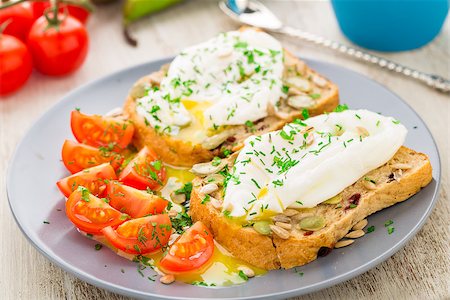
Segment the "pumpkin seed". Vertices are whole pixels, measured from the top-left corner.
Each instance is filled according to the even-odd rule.
[[[208,195],[218,190],[218,185],[214,183],[209,183],[205,185],[200,189],[200,193]]]
[[[274,234],[283,239],[288,239],[290,235],[288,231],[278,226],[274,225],[270,225],[269,224],[270,228]]]
[[[325,204],[337,204],[341,202],[342,200],[342,195],[340,194],[337,195],[323,202]]]
[[[241,271],[249,278],[251,278],[255,276],[255,272],[250,268],[246,266],[240,266],[237,268],[240,272]]]
[[[366,227],[368,223],[367,219],[364,219],[355,224],[352,228],[352,230],[361,230]]]
[[[183,193],[177,194],[176,192],[172,192],[170,195],[171,201],[177,204],[181,204],[185,202],[186,200],[186,195]]]
[[[260,234],[265,235],[269,235],[271,232],[270,223],[267,221],[258,221],[253,224],[253,229]]]
[[[339,241],[335,244],[334,248],[340,248],[345,247],[350,245],[355,241],[351,239],[346,239],[348,240],[343,240]]]
[[[309,96],[305,95],[295,95],[297,96],[292,96],[287,99],[287,104],[292,107],[296,109],[299,109],[308,108],[314,105],[314,101]]]
[[[301,219],[299,223],[299,227],[303,230],[308,231],[316,231],[322,229],[325,225],[325,221],[323,217],[315,215],[316,216],[312,216]]]
[[[351,238],[353,239],[361,237],[365,235],[365,232],[362,230],[355,230],[350,232],[346,235],[344,236],[347,238]]]
[[[216,173],[223,169],[227,163],[227,161],[223,159],[222,159],[220,163],[218,165],[214,166],[213,167],[212,162],[201,163],[193,165],[190,171],[196,175],[199,176],[204,177],[208,175]]]

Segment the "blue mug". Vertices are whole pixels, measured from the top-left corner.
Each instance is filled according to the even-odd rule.
[[[421,47],[435,38],[440,31],[446,18],[449,8],[449,0],[331,0],[339,25],[342,31],[351,41],[360,46],[365,48],[382,51],[400,51],[409,50]]]

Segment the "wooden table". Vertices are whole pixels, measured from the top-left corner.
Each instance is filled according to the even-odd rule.
[[[120,4],[99,7],[88,24],[91,40],[89,56],[81,70],[71,76],[62,78],[51,78],[34,73],[25,88],[13,95],[0,101],[0,194],[1,198],[0,207],[0,299],[125,299],[123,297],[92,286],[63,271],[48,261],[34,249],[21,233],[12,216],[8,206],[5,189],[5,171],[15,146],[35,119],[39,116],[69,91],[85,83],[126,67],[159,58],[175,54],[184,47],[200,42],[220,32],[238,28],[217,9],[216,1],[196,1],[192,0],[139,22],[132,29],[140,43],[138,48],[132,48],[125,44],[121,33]],[[367,65],[353,61],[335,53],[289,39],[280,37],[288,49],[295,53],[341,65],[366,75],[391,89],[410,104],[426,122],[435,137],[441,154],[443,171],[440,198],[436,207],[422,230],[401,250],[390,259],[368,272],[351,280],[313,294],[305,296],[300,299],[343,299],[352,298],[381,299],[405,298],[422,299],[441,299],[450,297],[450,233],[449,170],[448,166],[450,98],[425,86]],[[342,42],[348,42],[339,30],[329,2],[298,1],[294,2],[274,1],[267,3],[285,22]],[[424,71],[450,77],[450,23],[447,19],[446,25],[439,37],[426,47],[412,52],[383,55],[393,60]],[[36,196],[30,190],[30,197]]]

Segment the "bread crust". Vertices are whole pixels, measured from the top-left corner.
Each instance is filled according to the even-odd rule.
[[[209,203],[201,204],[201,200],[204,196],[199,191],[201,184],[201,178],[196,179],[191,198],[190,211],[193,221],[202,221],[211,229],[217,241],[234,255],[258,267],[266,269],[290,268],[306,264],[316,259],[320,249],[324,247],[332,249],[336,243],[346,235],[355,224],[373,213],[407,199],[418,192],[432,180],[432,168],[427,156],[402,146],[391,160],[386,164],[370,172],[342,192],[342,200],[340,204],[331,205],[327,204],[321,204],[314,208],[306,210],[306,214],[322,215],[326,220],[326,226],[320,230],[310,233],[295,230],[291,231],[289,239],[281,239],[275,235],[267,236],[260,235],[250,227],[245,228],[230,219],[225,217]],[[400,178],[396,179],[392,178],[394,170],[393,166],[399,163],[412,165],[412,169],[404,170]],[[368,177],[377,181],[377,187],[374,191],[367,189],[364,185],[364,177]],[[360,194],[359,202],[355,208],[348,208],[348,199],[355,194]],[[221,197],[219,192],[215,198]]]
[[[176,137],[157,132],[154,128],[146,124],[144,118],[136,112],[136,101],[139,97],[139,93],[134,92],[141,90],[145,87],[158,85],[165,73],[164,69],[143,77],[137,81],[131,90],[126,100],[123,108],[126,117],[134,123],[135,127],[134,144],[138,147],[148,146],[154,149],[163,161],[174,166],[190,167],[194,164],[211,160],[215,156],[220,155],[220,149],[221,145],[211,150],[206,149],[202,144],[194,144],[189,141],[178,139]],[[301,69],[304,74],[309,77],[318,76],[326,80],[326,84],[323,88],[313,87],[320,90],[321,97],[315,101],[315,104],[308,109],[309,115],[313,116],[332,111],[339,104],[339,95],[337,86],[313,70],[306,66],[306,64],[285,50],[285,64],[289,64]],[[246,137],[252,134],[259,135],[282,128],[285,124],[290,122],[296,118],[302,118],[302,110],[291,110],[282,118],[275,116],[270,116],[258,121],[258,130],[251,133],[245,125],[233,126],[237,132],[233,139],[232,143],[227,144],[228,149],[239,149]]]

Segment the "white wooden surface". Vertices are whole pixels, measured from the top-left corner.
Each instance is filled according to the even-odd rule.
[[[86,64],[76,73],[66,78],[51,78],[35,73],[24,89],[9,97],[0,100],[0,282],[0,299],[126,299],[120,296],[97,288],[79,280],[51,264],[29,244],[15,223],[8,206],[5,189],[5,172],[13,150],[31,123],[66,93],[80,85],[128,66],[175,54],[182,48],[201,41],[219,32],[238,28],[218,10],[216,1],[201,1],[189,0],[182,4],[148,18],[136,24],[132,29],[140,43],[138,48],[131,48],[123,41],[120,25],[120,4],[99,7],[88,24],[91,40],[91,47]],[[364,74],[385,85],[403,98],[416,110],[429,126],[436,139],[442,157],[443,175],[439,202],[422,230],[399,252],[373,270],[346,282],[298,299],[405,299],[450,299],[450,235],[449,170],[448,166],[450,117],[449,97],[414,82],[361,63],[355,62],[337,54],[289,39],[280,37],[287,48],[296,53],[342,65]],[[266,1],[267,5],[273,9],[285,22],[342,42],[348,42],[338,29],[330,4],[326,2],[302,1]],[[422,49],[405,53],[382,54],[388,58],[421,70],[450,77],[450,27],[448,19],[444,29],[436,40]],[[36,196],[30,190],[30,197]]]

